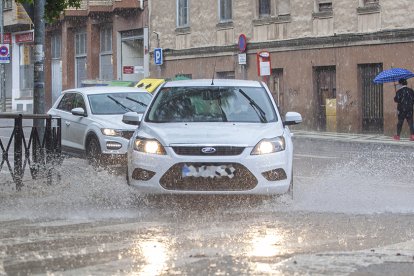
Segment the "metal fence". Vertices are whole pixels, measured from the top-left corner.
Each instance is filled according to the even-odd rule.
[[[31,179],[45,179],[48,184],[52,184],[53,175],[58,172],[58,167],[62,164],[61,143],[61,119],[47,115],[31,114],[10,114],[4,113],[0,115],[0,148],[2,152],[0,167],[0,173],[6,174],[7,168],[15,185],[17,190],[20,190],[24,184],[23,181],[25,174],[30,172]]]

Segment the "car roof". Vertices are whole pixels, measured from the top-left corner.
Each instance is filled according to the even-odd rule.
[[[116,93],[135,92],[139,92],[146,93],[152,95],[144,89],[142,88],[131,87],[113,86],[92,86],[90,87],[74,88],[63,91],[62,93],[71,92],[78,92],[82,93],[86,95],[98,94],[107,93]]]
[[[261,82],[252,80],[227,79],[194,79],[190,80],[169,81],[163,86],[166,87],[183,87],[188,86],[192,87],[197,86],[210,86],[214,87],[223,86],[227,86],[232,87],[230,86],[251,87],[260,87],[262,86]]]

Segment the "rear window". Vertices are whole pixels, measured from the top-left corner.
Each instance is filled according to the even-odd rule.
[[[259,122],[273,122],[277,121],[277,114],[266,90],[262,87],[229,87],[165,87],[160,90],[149,110],[146,120],[150,122],[249,122],[256,123]]]

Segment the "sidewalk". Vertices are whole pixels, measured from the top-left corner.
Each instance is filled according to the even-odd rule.
[[[292,130],[293,136],[295,138],[304,138],[322,140],[327,140],[344,142],[365,143],[372,143],[381,144],[394,145],[414,147],[414,141],[410,141],[408,137],[401,137],[401,141],[395,141],[391,136],[387,136],[376,134],[355,134],[347,133],[325,132],[310,131],[296,130]]]

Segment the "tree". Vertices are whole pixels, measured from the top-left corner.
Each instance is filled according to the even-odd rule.
[[[80,6],[83,1],[84,0],[46,0],[45,11],[45,18],[47,22],[52,22],[57,19],[58,19],[61,14],[65,9],[70,8],[80,8]],[[24,4],[25,8],[32,20],[33,22],[33,11],[31,11],[27,10],[27,6],[29,5],[33,7],[34,1],[35,0],[15,0],[18,2]]]

